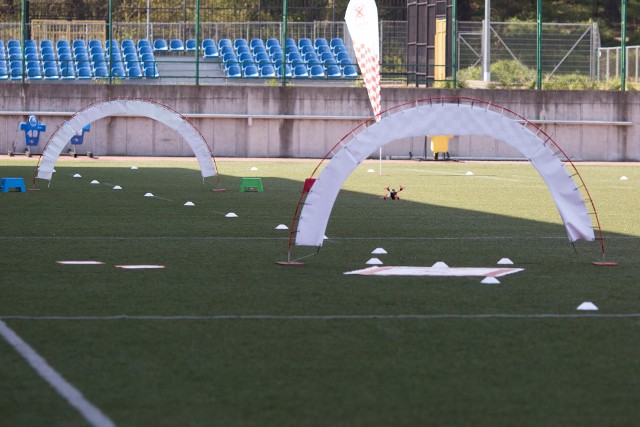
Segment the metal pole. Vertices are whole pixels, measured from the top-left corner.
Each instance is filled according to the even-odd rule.
[[[281,42],[283,50],[283,56],[286,52],[286,44],[287,28],[287,24],[288,16],[287,18],[288,8],[288,0],[283,0],[283,12],[282,23]],[[286,86],[286,59],[285,61],[286,56],[284,56],[281,66],[282,86]]]
[[[457,86],[457,28],[457,0],[452,0],[451,29],[452,33],[451,37],[451,56],[452,72],[453,88],[455,89]]]
[[[537,77],[536,88],[541,91],[542,87],[542,0],[537,0],[537,18],[536,49],[536,59]]]
[[[22,0],[21,5],[21,47],[22,51],[21,53],[22,65],[21,82],[24,83],[25,81],[26,64],[25,63],[25,51],[26,29],[27,31],[26,24],[27,19],[26,14],[26,4],[27,0]]]
[[[626,90],[626,41],[626,12],[627,0],[622,0],[621,9],[621,49],[622,53],[621,58],[621,90],[624,91]]]
[[[199,65],[200,39],[200,0],[196,0],[195,7],[196,7],[195,14],[195,22],[196,26],[195,31],[195,51],[196,73],[196,86],[200,85],[199,84]]]
[[[109,0],[108,3],[108,39],[109,46],[107,50],[108,57],[109,71],[108,75],[109,77],[109,84],[113,83],[112,82],[112,67],[111,50],[111,46],[113,39],[112,13],[112,0]]]
[[[149,39],[149,34],[150,34],[149,30],[150,24],[150,0],[147,0],[146,5],[146,38]]]
[[[491,4],[490,0],[485,0],[485,8],[483,32],[483,51],[482,56],[483,81],[487,83],[491,81],[490,66],[490,29],[491,23],[490,12]]]

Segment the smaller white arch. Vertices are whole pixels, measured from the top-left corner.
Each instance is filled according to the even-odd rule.
[[[165,105],[153,101],[138,99],[113,99],[94,103],[80,110],[56,129],[48,141],[43,151],[37,170],[37,178],[51,180],[55,164],[62,151],[72,137],[80,132],[84,126],[100,119],[111,116],[132,116],[147,117],[160,122],[177,132],[189,145],[198,161],[203,178],[217,175],[212,153],[203,136],[187,118]]]

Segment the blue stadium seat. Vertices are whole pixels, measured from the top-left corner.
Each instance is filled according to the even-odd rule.
[[[326,66],[327,77],[330,78],[341,78],[342,74],[339,67],[336,65],[331,65],[327,67]]]
[[[288,46],[297,46],[297,45],[296,41],[292,38],[287,38],[285,41],[285,49]]]
[[[165,39],[156,39],[154,42],[153,48],[154,52],[165,52],[169,50],[169,48]]]
[[[25,55],[38,55],[38,52],[37,47],[33,46],[28,46],[30,47],[25,47],[24,51]]]
[[[278,53],[282,54],[282,48],[278,45],[276,46],[272,46],[268,48],[268,51],[269,55],[273,57],[274,54]]]
[[[308,38],[300,38],[298,43],[298,47],[301,48],[306,45],[313,46],[313,45],[310,39]]]
[[[321,46],[325,46],[329,47],[327,40],[324,38],[316,38],[314,42],[314,45],[316,49],[320,48]]]
[[[20,80],[22,77],[23,73],[22,68],[20,63],[20,65],[13,63],[11,67],[10,76],[12,80]]]
[[[319,65],[314,65],[310,67],[310,76],[313,78],[324,78],[325,76],[323,67]]]
[[[101,50],[103,49],[103,45],[101,41],[99,40],[94,40],[96,39],[89,41],[89,49],[98,48],[98,46]]]
[[[310,52],[306,54],[304,58],[306,63],[308,63],[313,60],[314,61],[316,61],[321,62],[315,52]]]
[[[334,58],[330,58],[323,61],[323,66],[326,68],[332,66],[338,66],[338,65]]]
[[[44,79],[47,80],[58,80],[60,76],[58,72],[57,67],[46,67],[45,65],[44,72]]]
[[[241,77],[242,75],[240,67],[237,65],[232,65],[227,69],[227,73],[228,77],[232,77],[234,78]]]
[[[332,52],[331,48],[327,45],[320,45],[319,47],[318,45],[317,52],[319,54],[321,54],[325,52],[332,53]]]
[[[289,77],[288,78],[292,77],[292,73],[291,68],[287,65],[285,65],[285,77]],[[282,67],[280,66],[281,67],[276,67],[276,69],[277,77],[281,78],[282,76]]]
[[[209,58],[211,59],[220,57],[219,56],[219,54],[215,44],[205,46],[203,56],[205,58]]]
[[[155,66],[145,68],[145,77],[155,79],[160,77],[157,67],[154,65]]]
[[[54,46],[52,41],[47,39],[43,39],[40,43],[40,46],[41,50],[45,48],[49,48],[53,49]]]
[[[356,70],[355,66],[351,65],[348,65],[343,68],[343,71],[344,77],[349,78],[357,78],[358,76],[357,70]]]
[[[243,52],[238,55],[238,60],[241,62],[249,61],[254,62],[253,57],[249,52]]]
[[[294,52],[290,52],[287,56],[288,63],[289,62],[293,62],[294,60],[298,60],[304,62],[302,59],[301,55],[296,51]]]
[[[342,45],[338,45],[333,48],[334,55],[337,55],[342,52],[347,52],[347,51],[346,47]]]
[[[273,54],[272,54],[271,58],[273,62],[282,61],[284,60],[284,56],[282,52],[277,52]]]
[[[17,47],[20,51],[21,49],[21,45],[19,40],[12,39],[7,42],[7,49],[11,49],[13,47]]]
[[[147,39],[139,39],[137,43],[137,46],[138,50],[139,50],[144,47],[151,48],[152,47],[150,41]]]
[[[87,67],[80,67],[79,65],[78,70],[78,79],[83,80],[88,80],[92,78],[91,68]]]
[[[291,61],[290,60],[290,64],[294,69],[295,71],[295,67],[299,65],[305,65],[306,67],[306,63],[301,59],[296,58]]]
[[[197,46],[196,44],[196,40],[194,39],[187,39],[185,45],[185,51],[193,52],[196,51]]]
[[[61,39],[56,42],[56,48],[59,49],[65,47],[69,49],[69,51],[71,47],[68,40],[64,39]]]
[[[233,44],[230,39],[226,38],[223,38],[219,40],[218,46],[220,50],[221,50],[223,46],[228,46],[233,47]]]
[[[124,79],[126,75],[124,68],[121,66],[113,66],[111,72],[112,77],[117,78]]]
[[[211,46],[212,45],[217,47],[216,43],[214,42],[216,41],[211,38],[205,38],[202,40],[201,47],[203,51],[207,46]]]
[[[140,79],[142,76],[142,72],[139,66],[138,66],[128,69],[128,77],[131,79]]]
[[[135,49],[136,46],[134,41],[131,39],[126,39],[122,41],[121,46],[123,50],[128,47],[131,47]]]
[[[65,61],[61,64],[60,69],[60,74],[63,80],[72,80],[76,79],[76,75],[74,66],[72,62],[70,61]]]
[[[344,59],[345,59],[353,63],[349,54],[345,51],[346,52],[339,52],[336,56],[337,61],[341,63]]]
[[[296,78],[305,78],[309,77],[308,71],[306,66],[304,65],[297,65],[293,70],[293,77]]]
[[[264,48],[265,46],[265,45],[263,40],[259,38],[254,38],[250,40],[249,45],[252,50],[254,50],[257,48],[255,47],[260,47]]]
[[[4,61],[0,61],[0,80],[8,80],[9,78],[9,73],[5,62]]]
[[[266,52],[260,52],[255,55],[255,61],[259,63],[262,61],[269,61],[270,63],[270,58]]]
[[[108,72],[106,67],[98,67],[94,69],[94,72],[95,78],[100,79],[104,79],[108,78]]]
[[[246,39],[240,38],[237,39],[236,38],[233,45],[236,50],[241,46],[248,46]]]
[[[330,46],[333,50],[336,46],[345,46],[344,41],[340,38],[332,38],[330,41]]]
[[[261,67],[260,68],[260,76],[266,78],[271,77],[275,77],[276,73],[274,69],[271,65],[265,65]]]
[[[184,50],[185,50],[183,41],[179,39],[171,39],[170,41],[169,50],[172,52],[184,52]]]
[[[153,55],[153,52],[151,47],[147,46],[143,46],[138,49],[138,52],[141,57],[146,54],[150,54]]]
[[[251,51],[248,45],[241,45],[236,48],[236,50],[238,55],[245,53],[251,54]]]
[[[260,75],[255,65],[250,65],[245,68],[244,67],[244,71],[245,77],[251,78],[258,77],[260,76]]]
[[[276,46],[280,47],[280,41],[277,39],[273,38],[269,38],[266,42],[266,47],[269,48]]]
[[[312,46],[308,45],[304,45],[300,50],[303,56],[309,53],[316,53],[315,49]]]
[[[258,55],[256,54],[262,53],[266,54],[266,48],[263,46],[258,46],[260,45],[256,46],[252,49],[253,56],[254,55]]]

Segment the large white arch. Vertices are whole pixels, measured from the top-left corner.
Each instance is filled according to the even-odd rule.
[[[557,207],[570,241],[595,239],[592,222],[581,194],[563,162],[552,148],[558,148],[549,142],[549,138],[539,139],[540,129],[535,133],[530,130],[531,124],[516,114],[490,103],[455,98],[441,100],[405,109],[397,108],[398,112],[389,115],[359,132],[339,150],[320,174],[306,197],[298,222],[295,244],[302,246],[321,246],[332,208],[342,185],[357,165],[385,144],[402,138],[419,137],[426,135],[465,135],[488,136],[504,142],[516,149],[533,165],[545,182]]]
[[[147,117],[161,122],[181,135],[193,151],[198,161],[203,177],[216,176],[216,171],[211,151],[201,133],[183,116],[167,106],[153,101],[137,99],[116,99],[97,102],[82,109],[65,122],[52,134],[43,151],[37,171],[37,178],[51,180],[55,164],[60,154],[72,137],[80,132],[84,126],[100,119],[110,116],[136,116]]]

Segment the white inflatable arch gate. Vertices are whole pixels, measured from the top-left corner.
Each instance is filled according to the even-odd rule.
[[[558,146],[541,130],[517,114],[491,103],[465,98],[452,97],[416,101],[396,107],[384,113],[382,119],[356,133],[352,132],[340,142],[341,148],[323,170],[309,191],[299,218],[295,240],[296,245],[321,247],[331,211],[339,191],[345,181],[358,164],[375,152],[379,148],[400,138],[421,137],[428,135],[465,135],[488,136],[504,142],[516,149],[533,165],[545,182],[557,207],[570,241],[595,239],[592,222],[581,194],[572,176],[564,166],[564,162],[573,165]],[[584,185],[576,170],[577,179]],[[352,135],[351,140],[345,142]]]
[[[136,116],[147,117],[161,122],[177,132],[188,144],[197,158],[203,178],[217,175],[212,153],[203,136],[188,119],[169,107],[153,101],[137,99],[115,99],[102,101],[92,104],[78,111],[55,131],[50,138],[44,148],[37,171],[37,178],[51,180],[54,167],[59,155],[73,136],[81,132],[83,127],[97,120],[110,116]]]

